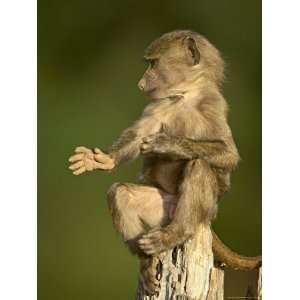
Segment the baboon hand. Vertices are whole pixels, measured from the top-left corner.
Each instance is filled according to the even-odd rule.
[[[157,154],[165,154],[169,152],[171,150],[172,146],[171,138],[165,133],[160,132],[149,136],[144,138],[141,145],[140,149],[142,154],[152,154],[150,153]]]
[[[166,242],[167,236],[167,232],[166,232],[162,230],[155,229],[157,230],[152,230],[150,231],[139,239],[138,243],[141,250],[148,255],[151,255],[159,253],[165,251],[169,248]]]
[[[113,158],[109,155],[102,152],[99,148],[95,148],[94,151],[94,157],[97,162],[98,162],[97,167],[102,170],[110,170],[114,168],[115,166],[115,162]]]
[[[94,149],[94,153],[92,150],[82,146],[75,148],[75,154],[69,158],[69,162],[71,162],[69,169],[72,170],[74,175],[79,175],[87,171],[92,171],[96,169],[105,170],[109,170],[113,169],[115,165],[113,159],[108,155],[102,152],[100,149],[96,148]]]

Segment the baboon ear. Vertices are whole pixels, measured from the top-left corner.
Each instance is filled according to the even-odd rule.
[[[184,44],[185,46],[191,61],[192,61],[193,65],[195,65],[199,63],[200,61],[200,53],[195,40],[191,37],[188,37],[184,39]]]

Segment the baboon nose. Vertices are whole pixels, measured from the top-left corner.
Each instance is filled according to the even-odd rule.
[[[146,82],[144,78],[143,78],[139,81],[138,86],[141,91],[143,91],[145,88]]]

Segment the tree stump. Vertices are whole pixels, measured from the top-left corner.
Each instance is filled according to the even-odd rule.
[[[160,271],[160,291],[159,295],[151,296],[147,296],[144,292],[140,284],[139,284],[136,296],[136,300],[217,300],[223,300],[224,286],[224,274],[223,269],[215,268],[212,249],[212,234],[209,226],[201,224],[194,238],[175,248],[167,252],[165,256],[162,260],[162,267]]]
[[[261,267],[259,268],[258,281],[257,296],[259,300],[263,299],[262,298],[262,269]]]

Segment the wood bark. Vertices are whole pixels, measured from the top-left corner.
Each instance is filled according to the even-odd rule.
[[[160,291],[158,295],[152,296],[147,296],[144,292],[140,284],[137,289],[136,300],[210,300],[223,300],[224,286],[224,270],[214,267],[214,262],[212,248],[212,234],[209,226],[201,224],[194,238],[175,248],[167,252],[162,261],[162,267],[160,271]]]
[[[259,268],[258,281],[257,296],[259,300],[263,299],[262,298],[262,267]]]

